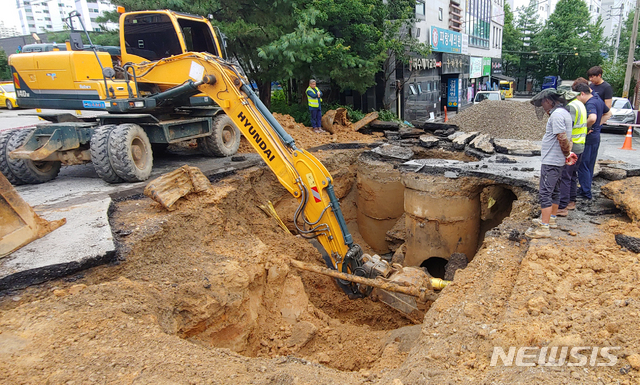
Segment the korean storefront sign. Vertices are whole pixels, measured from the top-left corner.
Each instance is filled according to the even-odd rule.
[[[447,99],[447,106],[450,107],[458,107],[458,85],[459,79],[457,78],[452,78],[448,80]]]
[[[461,73],[466,74],[469,70],[469,56],[455,54],[443,53],[442,56],[442,74],[452,74]]]
[[[482,76],[490,76],[491,74],[491,58],[487,57],[483,57],[482,60]]]
[[[439,52],[462,53],[462,34],[454,31],[440,28],[433,26],[431,28],[431,41],[432,51]]]
[[[480,57],[471,57],[470,60],[470,78],[477,78],[482,77],[482,58]]]

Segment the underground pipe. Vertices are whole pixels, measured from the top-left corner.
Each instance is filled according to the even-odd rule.
[[[348,281],[357,283],[390,291],[408,295],[418,298],[420,301],[425,302],[429,300],[434,301],[438,297],[432,292],[431,288],[410,286],[402,286],[389,282],[382,281],[377,279],[371,279],[358,276],[352,274],[348,274],[327,268],[309,264],[295,260],[291,260],[291,265],[299,269],[317,273]],[[431,278],[432,287],[437,288],[443,288],[450,282],[436,278]]]

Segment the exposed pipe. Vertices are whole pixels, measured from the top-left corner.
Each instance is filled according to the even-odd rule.
[[[424,302],[429,301],[434,301],[438,297],[432,292],[431,288],[410,286],[401,286],[391,282],[387,282],[377,279],[371,279],[341,272],[323,267],[310,264],[295,260],[290,260],[291,265],[299,269],[325,275],[336,278],[365,285],[403,294],[409,295],[415,297]],[[432,287],[436,289],[441,289],[451,282],[431,277]]]

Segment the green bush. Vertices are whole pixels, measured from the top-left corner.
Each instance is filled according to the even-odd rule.
[[[271,112],[283,114],[292,116],[296,122],[303,124],[307,127],[311,125],[310,118],[310,113],[307,105],[296,104],[292,105],[288,105],[286,101],[285,95],[283,90],[277,90],[272,93],[271,100]]]
[[[378,119],[382,121],[399,121],[395,113],[389,110],[384,109],[379,111]]]

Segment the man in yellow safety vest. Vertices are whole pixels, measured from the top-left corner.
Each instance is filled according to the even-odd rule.
[[[316,86],[316,82],[313,78],[309,82],[309,86],[306,90],[308,100],[308,104],[311,116],[311,124],[314,132],[318,133],[322,132],[321,124],[322,112],[321,107],[322,97],[321,99],[322,93]]]
[[[573,119],[571,142],[572,140],[572,152],[578,156],[577,162],[572,165],[565,165],[562,173],[560,185],[560,201],[557,216],[567,216],[569,210],[575,209],[575,204],[577,193],[578,169],[584,149],[587,133],[587,112],[585,106],[577,97],[580,93],[573,91],[569,91],[564,94],[566,100],[572,100],[566,105]]]

